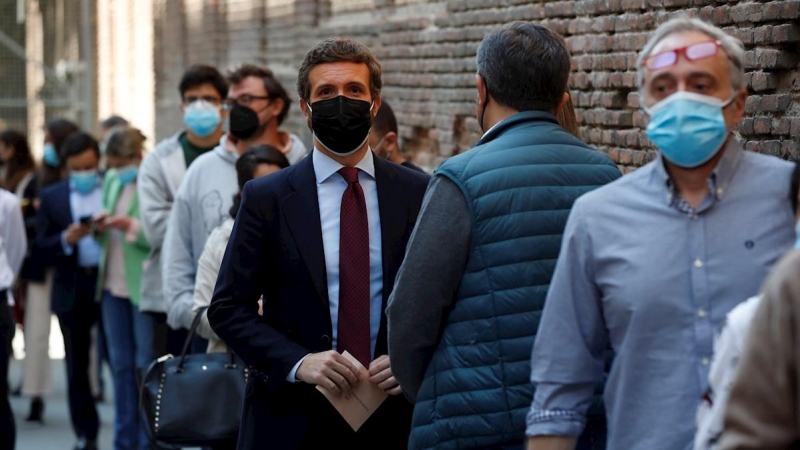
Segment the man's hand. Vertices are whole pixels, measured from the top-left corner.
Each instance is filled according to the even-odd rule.
[[[90,226],[78,223],[73,223],[66,229],[65,238],[67,244],[72,245],[76,245],[79,240],[90,234]]]
[[[370,381],[378,385],[378,387],[384,390],[390,395],[398,395],[402,393],[402,389],[393,375],[388,355],[382,355],[371,363],[369,369]]]
[[[94,226],[94,230],[95,234],[101,234],[105,232],[106,225],[105,222],[108,216],[107,212],[103,212],[98,214],[93,217],[92,222]]]
[[[311,354],[306,357],[298,368],[295,376],[299,380],[311,384],[322,386],[335,395],[349,395],[353,388],[360,380],[356,367],[346,358],[337,352],[332,350],[330,351]]]

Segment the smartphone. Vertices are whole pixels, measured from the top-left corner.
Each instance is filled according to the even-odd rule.
[[[79,218],[79,220],[80,224],[85,225],[91,225],[93,220],[93,216],[91,215],[86,215]]]

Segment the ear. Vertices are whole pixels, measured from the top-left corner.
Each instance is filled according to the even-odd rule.
[[[301,98],[300,97],[299,102],[300,108],[302,113],[307,120],[310,118],[310,112],[308,108],[308,104],[306,100]]]
[[[374,96],[373,103],[374,103],[372,107],[372,118],[375,118],[379,110],[382,103],[382,99],[380,95],[379,95],[375,97]]]
[[[733,103],[731,106],[733,106],[733,110],[731,116],[729,116],[732,122],[730,125],[733,130],[738,126],[742,119],[744,115],[745,111],[745,106],[748,95],[747,89],[743,88],[735,93]]]
[[[488,101],[487,90],[484,78],[480,74],[476,74],[475,80],[475,84],[478,94],[478,107],[482,107],[485,102]]]
[[[285,103],[283,99],[275,99],[270,102],[270,106],[269,107],[271,112],[273,116],[278,116],[282,112],[285,105]]]
[[[564,92],[564,93],[559,103],[553,113],[557,118],[561,112],[570,99],[570,95],[568,92]]]
[[[398,142],[398,137],[396,133],[391,131],[386,134],[384,138],[386,143],[385,145],[392,145],[396,146]]]

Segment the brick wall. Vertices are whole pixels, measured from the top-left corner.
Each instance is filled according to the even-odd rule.
[[[465,151],[476,142],[480,131],[475,116],[475,53],[478,43],[490,29],[513,20],[539,21],[565,36],[573,57],[570,85],[583,139],[611,156],[627,172],[653,158],[654,153],[645,136],[646,117],[639,111],[635,74],[636,53],[645,45],[649,33],[676,13],[685,13],[714,23],[741,39],[747,47],[746,69],[751,96],[747,104],[747,116],[738,130],[747,149],[789,158],[800,158],[800,0],[759,2],[684,0],[584,0],[575,1],[469,0],[157,0],[165,14],[156,22],[156,52],[157,90],[177,102],[176,86],[182,69],[192,62],[207,62],[228,68],[244,60],[268,64],[282,79],[291,93],[295,91],[296,71],[306,51],[322,38],[337,35],[358,39],[372,47],[384,67],[384,98],[392,104],[400,124],[404,147],[418,164],[432,169],[449,156]],[[158,134],[163,137],[181,126],[176,110],[159,107],[157,113]],[[309,135],[295,102],[287,127],[309,141]]]

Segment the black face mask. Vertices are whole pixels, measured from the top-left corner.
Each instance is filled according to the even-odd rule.
[[[339,96],[334,98],[315,102],[309,106],[311,113],[311,127],[316,137],[328,150],[341,156],[348,156],[360,150],[367,141],[371,127],[371,111],[372,105],[368,102],[349,98],[345,96]]]
[[[263,132],[267,124],[261,125],[258,114],[250,108],[237,104],[231,108],[229,115],[229,130],[230,134],[239,139],[245,141]]]

